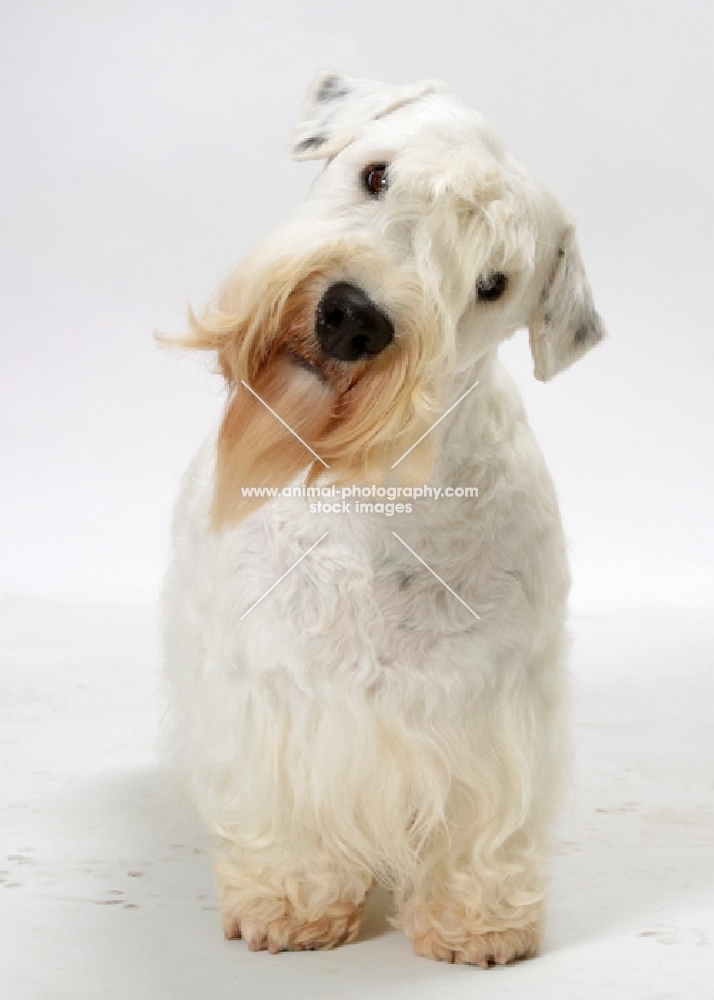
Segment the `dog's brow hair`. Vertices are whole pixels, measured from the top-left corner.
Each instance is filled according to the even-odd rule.
[[[300,556],[262,595],[257,601],[256,601],[240,616],[239,620],[242,620],[280,583],[313,549],[330,533],[327,531]]]
[[[330,468],[328,464],[284,421],[245,381],[241,379],[241,383],[255,398],[259,400],[280,423],[299,441],[311,452],[311,454],[321,462],[325,468]]]
[[[414,550],[410,548],[407,544],[396,532],[392,531],[393,535],[442,585],[476,618],[480,620],[480,616],[432,569]]]
[[[393,469],[446,417],[479,383],[477,380],[470,388],[463,393],[461,397],[438,418],[428,429],[391,467]]]

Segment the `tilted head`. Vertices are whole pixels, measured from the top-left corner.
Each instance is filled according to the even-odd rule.
[[[479,114],[461,105],[441,84],[426,82],[405,88],[323,72],[308,92],[294,136],[293,155],[299,159],[326,159],[326,165],[293,218],[256,248],[222,287],[217,302],[193,326],[195,347],[216,349],[231,393],[219,438],[214,521],[220,525],[247,512],[240,486],[284,485],[305,469],[312,480],[329,466],[332,479],[357,481],[382,476],[451,403],[456,382],[518,328],[528,327],[536,377],[546,381],[594,346],[604,334],[580,259],[572,224],[552,195],[511,157]],[[429,471],[431,456],[429,438],[399,468],[407,477]],[[319,461],[263,404],[271,408],[323,460]]]

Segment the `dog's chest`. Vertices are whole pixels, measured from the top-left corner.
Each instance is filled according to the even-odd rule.
[[[478,639],[481,624],[476,606],[483,606],[486,585],[474,535],[465,525],[447,525],[438,530],[432,520],[421,520],[416,512],[401,517],[329,517],[322,521],[283,516],[280,505],[270,505],[235,534],[230,546],[222,545],[220,567],[214,566],[216,580],[222,580],[220,616],[231,605],[236,654],[265,664],[287,662],[312,671],[355,671],[376,675],[385,669],[416,668],[433,662],[436,653],[465,657]],[[300,558],[318,540],[314,549]]]

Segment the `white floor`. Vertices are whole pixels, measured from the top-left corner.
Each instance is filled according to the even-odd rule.
[[[225,943],[220,932],[205,841],[166,803],[152,749],[157,716],[157,645],[154,613],[146,610],[45,604],[8,599],[0,604],[0,994],[6,1000],[29,998],[272,1000],[287,998],[499,998],[693,1000],[714,996],[714,622],[665,610],[645,616],[575,619],[574,677],[576,765],[571,800],[562,821],[545,950],[537,960],[488,971],[433,963],[412,956],[408,942],[385,923],[389,899],[376,894],[358,942],[330,953],[250,954],[241,942]]]

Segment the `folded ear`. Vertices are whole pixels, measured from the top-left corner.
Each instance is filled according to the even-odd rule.
[[[594,307],[591,291],[580,256],[573,229],[569,228],[560,242],[549,274],[529,323],[530,346],[534,361],[534,374],[537,379],[545,381],[566,368],[597,344],[605,335],[604,324]]]
[[[409,86],[403,86],[360,79],[330,71],[323,71],[313,83],[304,101],[292,141],[292,156],[299,160],[327,158],[335,155],[349,144],[363,125],[421,97],[426,94],[446,91],[445,85],[434,81],[426,81]]]

